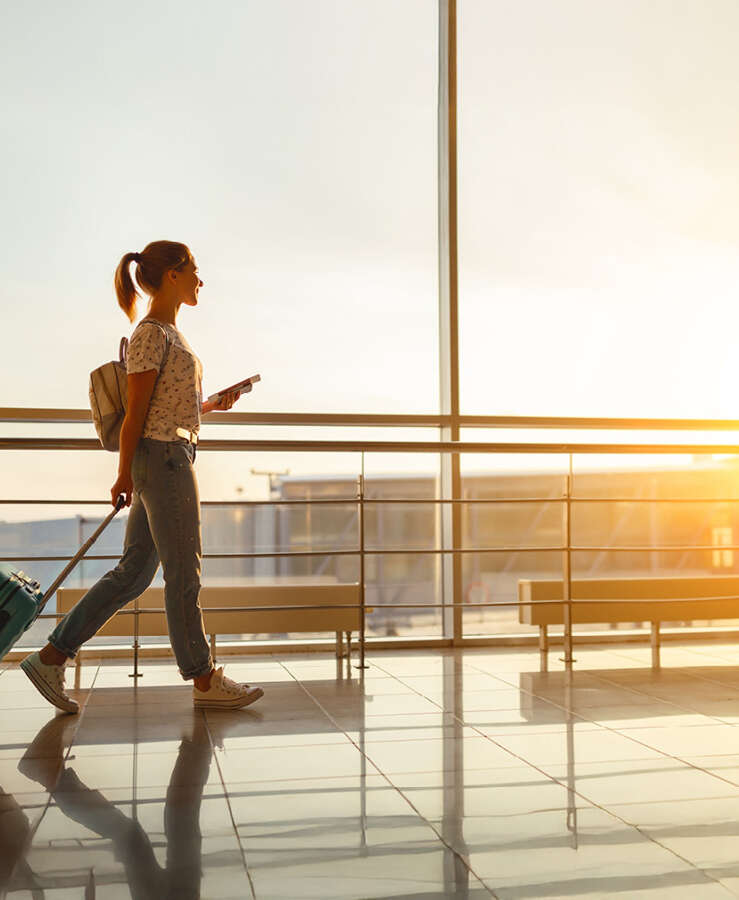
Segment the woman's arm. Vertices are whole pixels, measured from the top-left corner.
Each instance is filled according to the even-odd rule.
[[[141,373],[129,374],[127,379],[128,391],[127,411],[121,427],[120,438],[118,477],[111,491],[113,505],[119,493],[125,494],[126,506],[130,505],[133,488],[132,484],[131,467],[134,454],[142,433],[151,398],[158,374],[157,370],[153,369]]]
[[[133,456],[141,436],[158,372],[154,369],[145,372],[128,375],[128,396],[127,411],[121,428],[119,462],[119,474],[126,474],[130,473]]]

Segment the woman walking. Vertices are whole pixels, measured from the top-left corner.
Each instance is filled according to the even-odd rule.
[[[180,305],[196,307],[201,282],[194,258],[186,245],[168,241],[150,242],[141,253],[126,253],[114,274],[118,302],[131,322],[135,322],[138,294],[130,275],[130,264],[135,263],[136,283],[150,298],[148,314],[133,331],[127,357],[128,407],[121,429],[118,477],[111,490],[113,505],[122,493],[130,509],[122,558],[115,568],[102,577],[54,629],[45,648],[26,657],[20,666],[44,697],[58,708],[76,714],[80,705],[64,692],[64,666],[115,612],[140,595],[151,583],[161,561],[163,571],[165,603],[170,638],[181,675],[186,680],[193,680],[194,706],[221,708],[241,708],[261,698],[263,689],[234,682],[214,667],[199,605],[201,558],[200,506],[197,482],[193,468],[201,414],[232,407],[238,395],[228,394],[217,403],[202,403],[202,364],[175,324]]]

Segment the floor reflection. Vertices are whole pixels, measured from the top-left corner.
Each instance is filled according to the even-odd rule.
[[[41,728],[17,767],[23,776],[34,781],[50,795],[47,814],[55,808],[70,822],[74,822],[107,841],[113,856],[123,866],[124,876],[121,880],[128,885],[133,898],[182,898],[188,900],[199,898],[202,875],[200,817],[203,789],[208,779],[213,753],[203,715],[193,714],[189,734],[182,738],[167,790],[164,808],[165,863],[160,865],[150,836],[137,818],[136,793],[126,802],[113,803],[100,791],[90,787],[80,779],[72,762],[65,759],[65,734],[73,720],[67,716],[58,715]],[[6,883],[11,891],[78,886],[91,896],[95,894],[96,874],[92,866],[84,877],[80,872],[86,868],[85,851],[75,860],[75,848],[66,847],[56,873],[34,873],[32,864],[34,853],[28,846],[31,836],[31,825],[18,803],[9,795],[4,795],[0,851]],[[64,840],[65,829],[57,827],[54,841]],[[121,810],[123,806],[132,808],[130,817]],[[82,841],[79,849],[90,842]]]
[[[191,713],[189,694],[174,684],[168,668],[147,665],[147,688],[121,687],[121,671],[101,665],[79,717],[50,717],[10,670],[0,671],[0,707],[6,727],[0,753],[0,876],[19,900],[35,895],[141,897],[360,900],[368,898],[519,898],[624,896],[712,898],[739,894],[739,680],[728,648],[725,664],[706,656],[655,672],[634,647],[615,653],[598,649],[590,653],[602,666],[586,668],[590,650],[578,651],[579,669],[539,671],[536,653],[475,651],[377,654],[362,672],[318,655],[233,662],[231,676],[265,684],[267,703],[255,711]]]

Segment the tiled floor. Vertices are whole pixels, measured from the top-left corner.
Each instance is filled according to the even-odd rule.
[[[265,686],[266,696],[253,707],[238,712],[196,712],[172,662],[149,663],[135,685],[128,665],[85,663],[78,697],[84,705],[79,716],[56,715],[15,665],[0,670],[0,895],[18,900],[244,898],[471,898],[640,897],[701,900],[739,895],[739,645],[665,645],[661,670],[651,670],[649,648],[634,645],[578,647],[571,677],[552,651],[548,672],[540,672],[538,651],[523,649],[373,653],[364,673],[329,656],[249,657],[227,663],[229,676]]]

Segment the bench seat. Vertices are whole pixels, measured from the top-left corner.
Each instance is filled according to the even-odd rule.
[[[352,633],[360,629],[361,607],[359,584],[317,583],[287,583],[279,584],[251,584],[235,586],[202,586],[199,594],[206,632],[210,637],[215,658],[216,634],[311,632],[335,632],[337,657],[343,653],[342,635],[346,633],[350,646]],[[136,615],[116,613],[98,632],[98,636],[163,636],[169,634],[164,607],[164,587],[151,587],[123,610],[157,610],[161,611]],[[88,589],[62,588],[57,593],[57,611],[65,615],[81,598]],[[281,607],[320,605],[329,609],[281,609]],[[230,609],[226,607],[269,607],[269,609]]]
[[[635,622],[651,622],[653,665],[659,665],[659,626],[660,622],[739,618],[739,576],[666,576],[662,577],[572,579],[572,624],[589,624]],[[522,580],[518,581],[519,623],[539,626],[541,652],[548,651],[548,625],[564,625],[564,605],[550,602],[563,599],[563,583],[561,579],[549,580]]]

